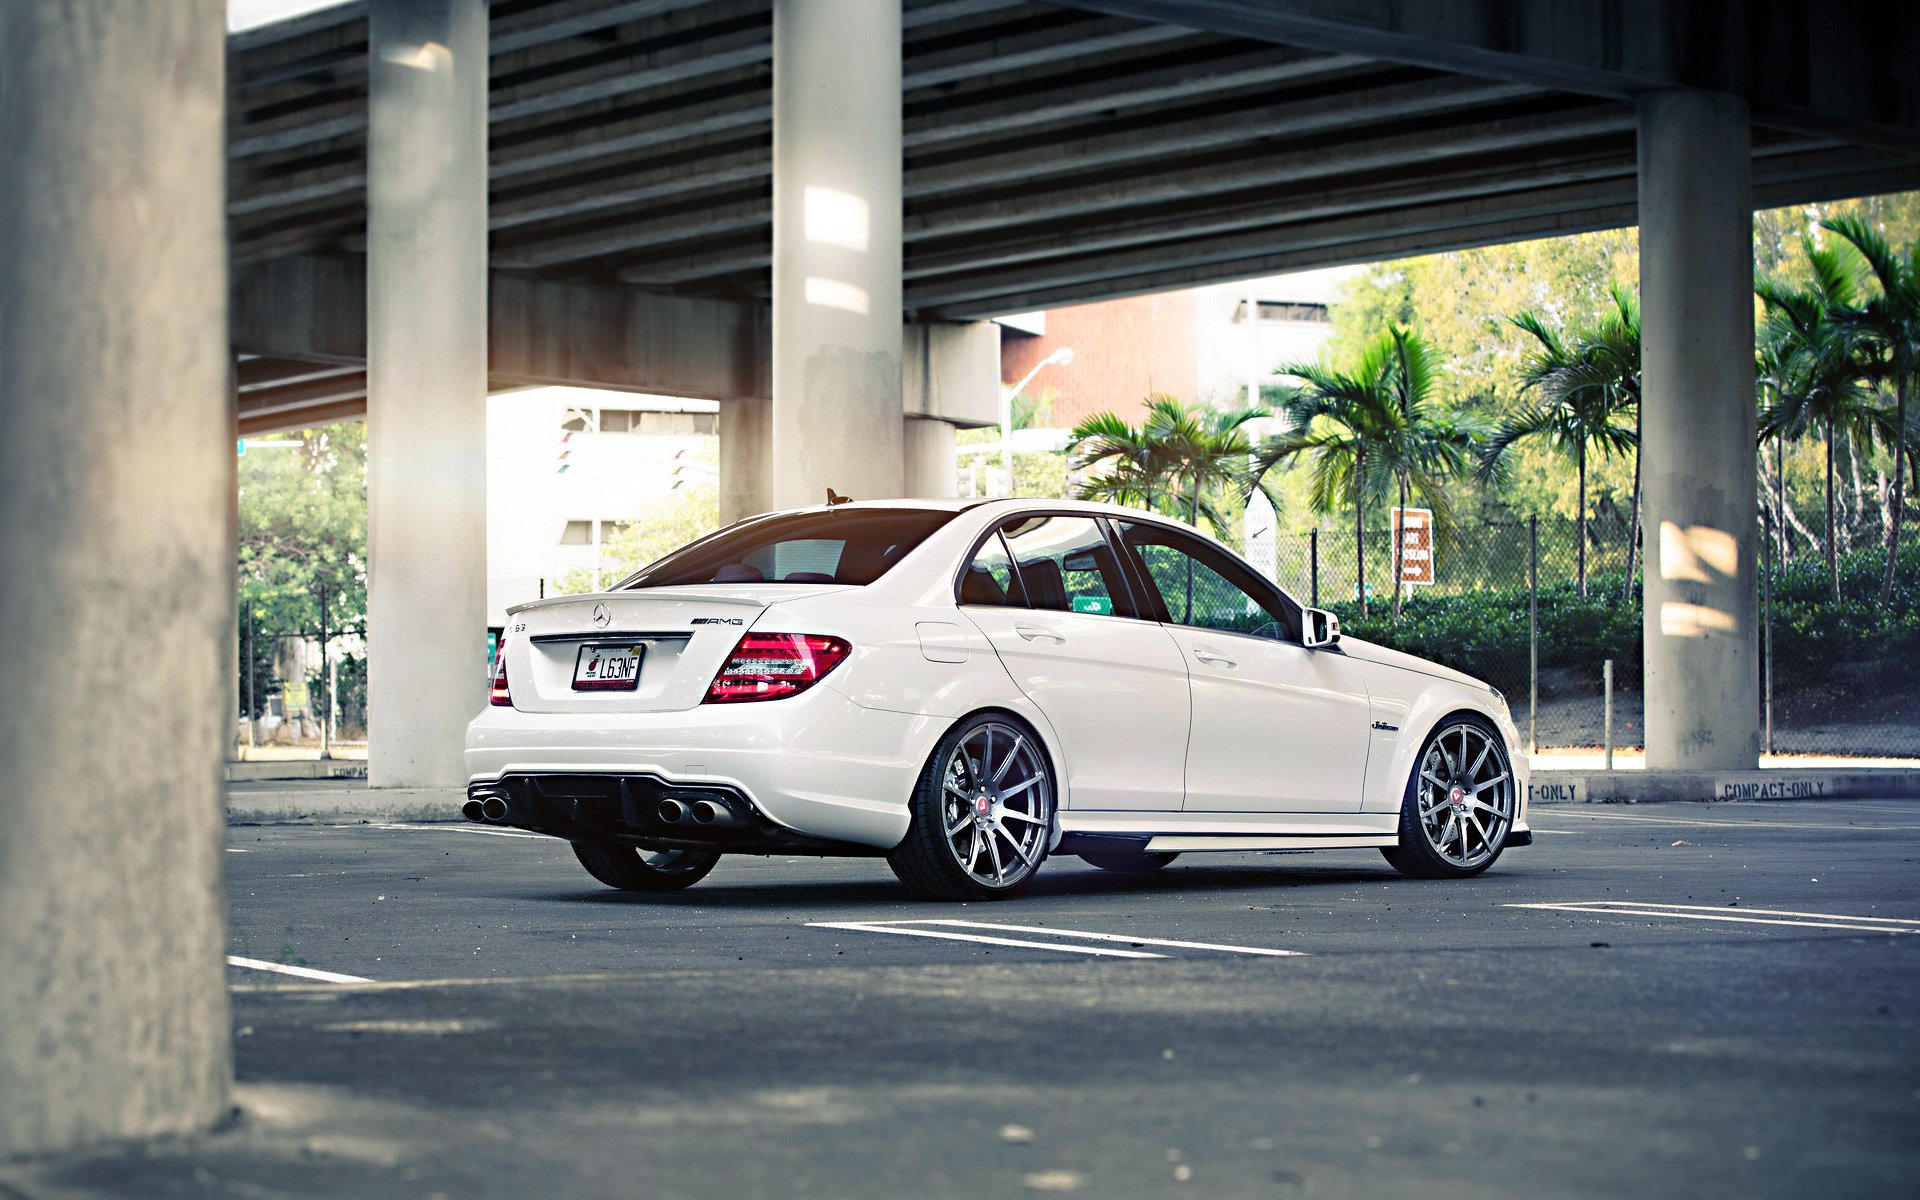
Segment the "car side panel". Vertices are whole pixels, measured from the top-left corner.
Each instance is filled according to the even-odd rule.
[[[1372,701],[1374,722],[1396,727],[1390,730],[1374,729],[1369,749],[1363,812],[1396,812],[1400,807],[1417,758],[1429,734],[1449,714],[1466,710],[1484,716],[1501,733],[1512,765],[1520,807],[1515,828],[1525,829],[1525,802],[1529,774],[1528,763],[1509,713],[1488,690],[1376,663],[1359,662]]]
[[[863,708],[932,719],[914,727],[918,739],[902,752],[924,764],[941,736],[959,719],[985,709],[1001,709],[1014,713],[1035,728],[1055,767],[1060,807],[1070,805],[1070,781],[1055,727],[1015,681],[988,640],[956,607],[900,605],[878,595],[842,596],[829,605],[802,601],[770,607],[754,626],[756,631],[825,633],[846,638],[854,653],[823,682]],[[908,794],[897,797],[904,810]]]

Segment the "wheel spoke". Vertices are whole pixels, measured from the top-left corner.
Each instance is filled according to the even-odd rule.
[[[1003,790],[1000,795],[1003,802],[1010,800],[1032,788],[1041,781],[1041,776],[1036,774],[1029,777],[1020,783],[1010,788]]]
[[[1476,796],[1487,788],[1506,781],[1509,775],[1503,772],[1493,778],[1470,789],[1471,793]]]
[[[963,808],[961,814],[954,823],[946,828],[946,837],[951,838],[959,834],[973,820],[973,815],[970,809]]]
[[[1490,741],[1484,741],[1481,752],[1475,759],[1472,766],[1467,770],[1465,778],[1469,780],[1476,776],[1492,750],[1492,745]]]
[[[1000,781],[1017,760],[1020,753],[1024,746],[1024,738],[1019,735],[1015,735],[1013,745],[1004,756],[1000,766],[993,774],[991,781],[994,785],[998,785]]]
[[[1004,808],[1002,812],[1002,818],[1022,821],[1033,825],[1044,826],[1049,823],[1044,819],[1012,808]]]
[[[1020,841],[1012,836],[1010,832],[1001,827],[997,831],[1001,836],[1005,837],[1023,863],[1030,869],[1035,865],[1034,860],[1030,857],[1022,846]]]
[[[965,864],[968,871],[973,872],[982,847],[978,825],[971,826],[972,832],[969,849]]]
[[[1448,783],[1440,778],[1429,770],[1423,767],[1420,774],[1420,777],[1430,783],[1444,791],[1449,787]]]
[[[1492,847],[1492,842],[1487,830],[1481,823],[1477,816],[1469,812],[1468,817],[1479,834],[1482,840],[1483,849],[1490,851]]]
[[[999,884],[1004,878],[1004,868],[997,845],[990,832],[985,839],[988,852],[994,868],[994,881]]]

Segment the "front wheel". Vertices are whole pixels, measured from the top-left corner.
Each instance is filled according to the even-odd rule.
[[[1503,849],[1516,812],[1517,794],[1509,756],[1498,732],[1478,718],[1458,717],[1446,721],[1428,737],[1406,790],[1398,830],[1399,846],[1381,851],[1391,865],[1404,874],[1416,878],[1461,878],[1477,875],[1492,865]]]
[[[647,851],[631,844],[608,838],[573,840],[572,846],[578,860],[595,879],[606,885],[623,890],[649,892],[666,892],[684,889],[703,879],[722,857],[718,852],[684,849]]]
[[[1052,770],[1045,751],[1029,731],[1000,715],[984,714],[960,722],[937,746],[917,784],[910,802],[911,822],[907,835],[888,856],[889,865],[908,890],[920,898],[952,900],[993,899],[1008,897],[1029,882],[1047,853],[1056,795]]]

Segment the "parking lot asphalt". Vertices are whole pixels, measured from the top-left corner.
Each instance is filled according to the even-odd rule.
[[[1094,1196],[1912,1196],[1920,1152],[1920,802],[1833,802],[1537,808],[1535,841],[1468,882],[1407,881],[1370,851],[1187,857],[1150,878],[1121,877],[1059,858],[1018,901],[948,906],[909,901],[880,860],[728,859],[690,891],[663,897],[612,892],[591,880],[561,842],[453,824],[240,827],[230,830],[231,949],[234,1018],[242,1116],[228,1133],[0,1174],[24,1195],[555,1196],[989,1196],[1063,1192]],[[323,982],[266,966],[367,981]]]

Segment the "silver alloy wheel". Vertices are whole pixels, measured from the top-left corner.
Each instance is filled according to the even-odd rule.
[[[1472,870],[1490,861],[1502,846],[1513,821],[1515,794],[1511,771],[1504,750],[1493,736],[1477,724],[1462,722],[1444,727],[1430,739],[1420,761],[1416,796],[1419,820],[1430,848],[1451,866]]]
[[[1043,754],[1026,733],[1008,724],[990,722],[973,729],[951,752],[942,774],[943,841],[956,862],[976,881],[996,889],[1018,885],[1038,867],[1045,851],[1053,813],[1051,782]]]

